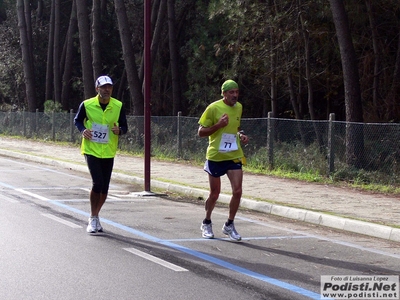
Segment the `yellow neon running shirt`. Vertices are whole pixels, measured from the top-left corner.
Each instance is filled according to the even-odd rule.
[[[227,126],[216,131],[216,132],[209,136],[209,144],[207,149],[206,158],[212,161],[222,161],[239,159],[243,157],[243,153],[237,133],[240,126],[242,111],[242,105],[238,102],[233,106],[226,105],[222,99],[210,104],[206,109],[200,118],[198,123],[204,127],[210,127],[217,123],[221,116],[225,113],[229,116],[229,122]],[[233,134],[235,140],[231,145],[237,144],[237,150],[223,152],[220,150],[226,146],[228,141],[227,138],[233,138]]]
[[[100,158],[111,158],[115,157],[118,145],[118,135],[113,134],[111,130],[115,123],[118,127],[118,122],[122,104],[123,103],[112,97],[105,110],[102,109],[99,103],[98,96],[85,100],[84,103],[87,117],[84,121],[85,128],[92,129],[96,124],[101,128],[106,126],[108,133],[108,139],[105,144],[82,138],[81,151],[82,154],[88,154]]]

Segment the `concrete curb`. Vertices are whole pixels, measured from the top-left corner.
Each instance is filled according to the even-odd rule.
[[[299,208],[290,207],[244,198],[242,198],[241,207],[260,212],[318,225],[379,238],[397,242],[400,242],[400,229],[388,226],[345,218]],[[82,172],[88,172],[87,166],[33,155],[15,152],[3,149],[0,149],[0,155],[22,159],[65,168]],[[156,188],[168,191],[175,192],[193,197],[206,199],[208,196],[208,191],[187,186],[183,186],[155,180],[151,180],[151,185]],[[113,172],[113,178],[124,182],[140,184],[144,184],[144,178]],[[229,203],[231,195],[221,194],[219,200],[220,202]]]

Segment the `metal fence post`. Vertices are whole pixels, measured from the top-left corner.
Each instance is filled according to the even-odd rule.
[[[274,167],[273,145],[274,135],[274,125],[273,114],[272,112],[268,112],[268,118],[267,125],[268,123],[267,136],[267,148],[268,158],[268,162],[270,169],[273,169]]]
[[[26,128],[26,111],[24,110],[22,111],[23,117],[23,136],[26,137],[27,137]]]
[[[181,124],[182,120],[181,115],[182,117],[182,112],[180,111],[178,112],[177,121],[177,142],[178,154],[178,158],[181,158],[182,156],[182,141]]]
[[[330,113],[329,117],[328,136],[328,175],[329,175],[334,172],[334,160],[335,156],[334,149],[334,127],[335,115],[334,113]]]
[[[55,112],[53,109],[52,116],[52,140],[55,141]]]
[[[36,139],[38,137],[39,125],[39,109],[36,109],[35,118],[35,135]]]
[[[70,142],[74,143],[74,122],[73,109],[70,109]]]

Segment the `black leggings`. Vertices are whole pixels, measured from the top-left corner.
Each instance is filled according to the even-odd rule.
[[[92,191],[98,193],[107,194],[108,192],[111,176],[113,168],[114,158],[98,158],[94,156],[85,154],[85,159],[87,163],[92,179]]]

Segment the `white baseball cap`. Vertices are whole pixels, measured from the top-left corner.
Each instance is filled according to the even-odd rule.
[[[96,88],[99,87],[100,87],[107,84],[113,85],[113,83],[110,77],[108,76],[100,76],[96,81],[96,85],[95,83]]]

